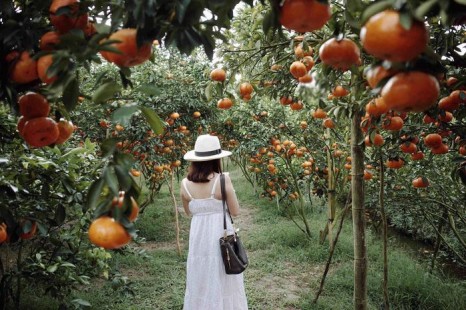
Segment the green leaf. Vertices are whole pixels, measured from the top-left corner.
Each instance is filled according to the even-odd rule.
[[[388,8],[391,8],[393,4],[393,0],[386,0],[384,1],[376,2],[365,9],[362,15],[361,20],[361,24],[365,24],[368,19],[374,15]]]
[[[162,134],[165,126],[163,122],[160,118],[152,109],[145,107],[140,107],[140,109],[154,132],[154,133],[158,134]]]
[[[110,166],[105,169],[104,176],[105,182],[114,195],[115,196],[117,196],[119,192],[119,187],[117,175],[116,175],[114,170],[113,167]]]
[[[111,156],[114,152],[116,148],[116,140],[111,138],[104,140],[101,144],[102,155],[104,158],[107,157]]]
[[[463,5],[466,5],[466,0],[453,0],[453,1]]]
[[[135,90],[147,95],[152,96],[157,96],[161,94],[162,90],[158,86],[151,84],[145,84],[140,86]]]
[[[132,183],[132,179],[130,175],[129,174],[127,169],[119,165],[117,165],[113,168],[115,168],[115,172],[118,179],[118,181],[120,185],[120,189],[126,192],[127,191],[131,188]]]
[[[437,4],[437,0],[430,0],[421,4],[415,11],[414,15],[417,19],[422,20],[424,19],[424,15],[425,17],[429,11],[433,8],[433,6]]]
[[[400,15],[400,23],[404,29],[409,30],[411,27],[413,23],[413,19],[411,15],[408,13],[402,12]]]
[[[95,206],[99,198],[103,188],[104,183],[104,179],[103,178],[99,178],[90,186],[87,197],[86,205],[86,209],[88,209]]]
[[[92,305],[91,303],[85,300],[81,299],[76,299],[72,300],[72,303],[79,306],[86,307],[91,307]]]
[[[78,102],[79,92],[79,84],[77,79],[73,77],[66,86],[63,93],[63,102],[65,107],[68,112],[74,110]]]
[[[55,265],[52,265],[47,268],[47,272],[52,273],[53,273],[58,269],[58,265],[57,264],[53,264]]]
[[[115,110],[111,117],[112,121],[124,125],[128,124],[131,117],[134,113],[135,112],[139,110],[138,106],[134,104],[135,105],[128,105],[118,108],[120,109]]]
[[[118,92],[122,89],[121,88],[115,81],[110,81],[99,86],[97,90],[93,93],[92,99],[95,103],[99,104],[103,103],[111,98]]]
[[[212,90],[213,86],[212,85],[214,84],[210,83],[209,83],[205,89],[205,94],[207,102],[208,101],[212,100]]]

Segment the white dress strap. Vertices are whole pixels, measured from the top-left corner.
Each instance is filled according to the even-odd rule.
[[[213,184],[211,192],[211,198],[214,198],[216,187],[217,183],[220,178],[220,174],[218,174]]]
[[[187,180],[186,178],[182,180],[182,183],[184,187],[186,192],[189,196],[192,201],[193,198],[187,187]]]

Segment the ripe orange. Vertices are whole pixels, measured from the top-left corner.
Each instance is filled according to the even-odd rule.
[[[109,216],[101,216],[92,222],[89,228],[88,235],[91,242],[96,245],[102,247],[106,249],[116,249],[122,247],[131,241],[131,237],[122,225]]]
[[[401,62],[408,61],[416,57],[425,50],[428,42],[428,34],[424,23],[417,21],[413,21],[410,29],[405,29],[400,22],[400,13],[393,10],[386,10],[372,16],[365,24],[362,28],[360,34],[361,42],[366,52],[378,58],[395,62]]]
[[[386,165],[389,168],[394,169],[398,169],[404,166],[404,160],[400,158],[392,158],[387,160]]]
[[[34,147],[43,147],[55,143],[59,135],[59,131],[58,127],[56,123],[53,119],[46,117],[37,117],[39,118],[34,118],[27,121],[24,126],[22,132],[25,141],[30,145]]]
[[[137,29],[133,28],[124,28],[113,33],[105,40],[101,43],[111,40],[115,40],[120,42],[110,44],[110,46],[120,51],[120,54],[114,53],[115,52],[101,50],[100,53],[106,60],[115,64],[121,67],[132,67],[143,63],[149,59],[152,53],[152,46],[151,42],[145,42],[139,47],[137,43]]]
[[[417,150],[417,146],[416,144],[412,142],[406,141],[400,145],[400,148],[403,153],[407,153],[412,154],[416,152]]]
[[[303,84],[307,83],[311,83],[313,79],[311,75],[308,73],[307,73],[303,76],[298,78],[299,83],[303,83]]]
[[[319,108],[315,110],[312,116],[315,118],[319,119],[323,119],[327,118],[327,114],[323,109]]]
[[[388,106],[387,105],[382,97],[379,97],[372,100],[368,103],[366,104],[365,109],[367,113],[371,116],[377,117],[388,112],[389,110]]]
[[[453,120],[453,114],[451,112],[445,111],[444,113],[440,113],[439,115],[439,119],[442,123],[443,122],[447,123]]]
[[[363,179],[366,180],[371,180],[373,178],[373,174],[369,171],[365,170],[364,171]]]
[[[305,66],[308,72],[309,71],[314,67],[315,62],[313,58],[314,57],[309,56],[304,56],[301,60],[301,61]]]
[[[440,99],[438,103],[438,108],[447,111],[453,111],[459,108],[460,104],[460,102],[459,101],[455,101],[453,97],[449,96],[448,96]]]
[[[373,141],[371,141],[370,137],[368,134],[365,138],[365,145],[370,147],[371,146],[375,145],[376,146],[381,146],[384,144],[384,140],[383,136],[379,134],[375,134],[373,137]]]
[[[397,70],[391,69],[386,69],[385,67],[381,66],[376,66],[369,68],[366,73],[366,79],[370,87],[373,89],[377,87],[380,81],[395,74]]]
[[[432,154],[434,154],[439,155],[448,153],[449,149],[448,145],[447,145],[443,143],[439,146],[431,149]]]
[[[20,55],[18,60],[14,63],[12,65],[9,75],[10,80],[16,83],[20,84],[24,84],[32,82],[38,78],[37,66],[37,62],[33,59],[31,57],[30,53],[24,50]]]
[[[424,188],[429,186],[429,180],[424,177],[419,177],[415,179],[412,182],[413,187],[418,188]]]
[[[52,54],[48,54],[43,56],[38,59],[37,66],[38,75],[42,82],[49,84],[53,83],[57,78],[56,74],[51,76],[48,72],[48,70],[53,63],[53,56]]]
[[[193,117],[196,118],[200,118],[201,117],[201,113],[199,111],[195,111],[194,113],[193,111]]]
[[[48,101],[45,97],[38,93],[32,92],[28,92],[21,96],[18,100],[19,110],[21,115],[26,119],[30,119],[40,117],[45,117],[49,115],[50,109],[50,105]]]
[[[18,120],[17,125],[17,129],[20,136],[24,138],[23,135],[22,131],[23,131],[25,123],[29,120],[23,116],[21,116]]]
[[[88,20],[88,14],[79,12],[79,7],[78,0],[53,0],[49,9],[50,15],[50,20],[53,26],[61,33],[66,33],[73,29],[83,29],[87,26]],[[64,7],[69,7],[69,11],[64,14],[56,15],[57,11]]]
[[[217,69],[212,70],[210,74],[210,76],[211,80],[221,82],[225,81],[226,77],[226,71],[220,68],[215,68]]]
[[[335,69],[338,69],[344,71],[348,70],[352,65],[361,65],[360,50],[358,46],[352,41],[346,38],[339,40],[335,38],[331,38],[322,44],[319,50],[319,55],[322,62],[323,63]]]
[[[432,134],[428,134],[425,138],[424,136],[424,143],[427,147],[432,148],[436,148],[440,146],[443,143],[441,135],[434,133],[430,133]]]
[[[307,70],[305,65],[301,62],[299,61],[295,61],[291,64],[290,69],[290,73],[297,79],[307,74]]]
[[[8,236],[6,226],[3,222],[1,225],[0,223],[0,244],[4,242],[8,239]]]
[[[382,128],[386,130],[397,131],[402,129],[404,125],[404,122],[402,118],[398,116],[394,116],[385,118],[382,124]]]
[[[307,50],[304,50],[303,45],[303,43],[300,43],[294,47],[294,53],[296,58],[301,59],[306,56],[312,56],[313,54],[313,50],[311,46],[309,44],[306,49]]]
[[[349,93],[349,91],[340,85],[338,85],[333,89],[332,94],[333,96],[339,98],[337,97],[342,97],[348,95]]]
[[[331,11],[330,6],[315,0],[286,0],[281,8],[279,21],[285,28],[297,31],[298,32],[307,32],[316,30],[322,28],[331,16]]]
[[[412,71],[404,73],[399,73],[392,77],[385,85],[382,90],[381,95],[389,109],[402,112],[421,112],[428,109],[435,104],[440,92],[439,84],[435,77],[426,73],[418,71]]]
[[[304,106],[302,102],[298,100],[298,101],[291,103],[290,106],[291,110],[295,110],[295,111],[303,109]]]
[[[56,141],[55,140],[55,144],[62,144],[68,140],[72,135],[74,131],[74,126],[72,122],[61,118],[57,125],[59,131],[59,135]]]
[[[466,156],[466,146],[461,146],[459,149],[459,154],[463,156]]]
[[[228,98],[223,98],[218,101],[217,106],[218,108],[226,110],[231,108],[233,104],[232,100]]]
[[[42,36],[40,40],[39,47],[42,50],[51,50],[55,49],[55,47],[60,41],[60,35],[58,32],[52,31],[48,31],[50,32],[47,32],[43,35]]]
[[[251,84],[247,82],[244,82],[240,84],[240,88],[239,89],[241,97],[243,97],[247,95],[249,95],[253,92],[253,88]]]
[[[425,156],[423,152],[422,151],[418,151],[416,152],[411,154],[411,159],[415,161],[424,159]]]
[[[331,118],[325,118],[323,121],[323,127],[328,128],[335,128],[335,124]]]

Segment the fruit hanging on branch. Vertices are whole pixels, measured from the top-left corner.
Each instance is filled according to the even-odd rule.
[[[401,13],[394,10],[386,10],[372,16],[361,29],[360,34],[361,42],[365,51],[377,58],[395,62],[403,62],[411,60],[415,58],[425,50],[428,43],[428,32],[426,26],[421,21],[413,20],[409,28],[402,24],[401,19]]]
[[[427,110],[436,104],[440,91],[439,83],[435,77],[429,74],[419,71],[411,71],[409,72],[399,73],[393,76],[385,85],[382,89],[381,95],[387,106],[391,110],[402,112],[422,112]]]
[[[350,67],[354,65],[358,66],[361,65],[360,50],[358,46],[354,42],[349,39],[345,38],[339,40],[335,38],[331,38],[322,44],[319,50],[319,56],[322,62],[326,65],[338,70],[347,71]]]
[[[280,10],[280,14],[279,21],[285,28],[303,33],[317,30],[323,27],[331,17],[331,10],[329,5],[320,1],[314,0],[285,0]]]
[[[106,60],[115,64],[121,67],[131,67],[139,65],[143,63],[149,59],[152,53],[152,42],[145,42],[139,46],[137,40],[137,29],[131,28],[124,28],[113,33],[105,40],[100,43],[104,46],[107,45],[112,48],[117,50],[119,53],[109,50],[101,50],[101,54]],[[117,42],[109,43],[112,41],[116,41]]]

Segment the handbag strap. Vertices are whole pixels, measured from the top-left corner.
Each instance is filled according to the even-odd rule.
[[[225,178],[224,174],[221,174],[220,177],[221,193],[222,197],[223,213],[224,217],[223,219],[223,223],[225,235],[227,234],[226,214],[227,211],[230,215],[230,219],[233,226],[233,221],[227,204],[226,203],[227,196],[226,195],[225,182]]]

